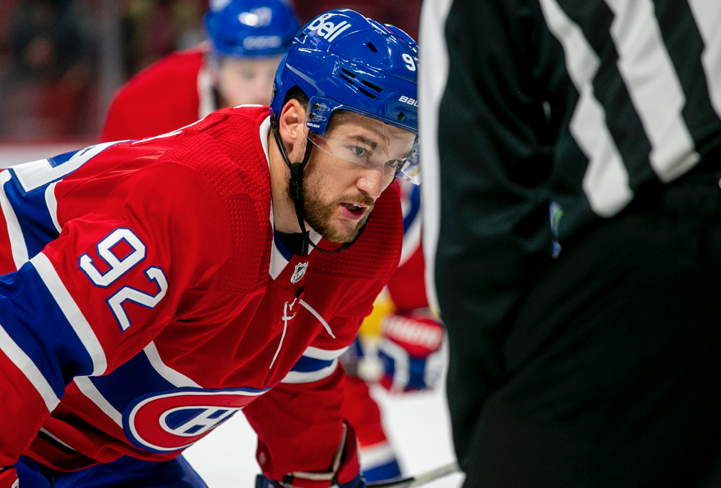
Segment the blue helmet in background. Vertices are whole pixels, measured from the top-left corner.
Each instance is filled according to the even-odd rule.
[[[286,54],[299,27],[299,23],[292,6],[288,0],[210,0],[209,11],[204,18],[205,28],[214,53],[221,57],[272,56]]]
[[[418,50],[416,42],[399,28],[377,22],[349,9],[335,9],[320,15],[304,26],[297,34],[290,49],[278,68],[275,79],[271,113],[279,114],[289,90],[298,86],[310,99],[307,127],[321,136],[325,133],[330,117],[335,110],[349,110],[413,132],[417,134],[417,62]]]

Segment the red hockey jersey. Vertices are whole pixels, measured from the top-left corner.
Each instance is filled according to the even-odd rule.
[[[172,53],[137,74],[117,92],[109,108],[105,124],[101,133],[101,142],[131,139],[140,139],[166,133],[192,123],[206,116],[217,108],[208,71],[204,67],[203,59],[208,47],[203,44],[198,47]]]
[[[0,172],[0,205],[6,225],[0,229],[0,305],[0,466],[13,464],[21,453],[57,470],[74,470],[127,455],[150,460],[169,460],[242,408],[259,436],[258,460],[266,476],[277,480],[290,471],[326,471],[340,440],[343,372],[336,359],[353,340],[361,322],[399,262],[403,233],[398,193],[391,188],[379,198],[363,235],[348,249],[334,255],[314,251],[303,257],[289,253],[274,235],[267,153],[269,122],[267,107],[243,107],[218,111],[189,127],[155,138],[132,142],[102,144],[53,158],[20,165]]]

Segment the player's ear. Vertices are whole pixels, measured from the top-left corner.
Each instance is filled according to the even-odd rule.
[[[279,118],[279,129],[282,140],[290,146],[290,152],[297,145],[303,145],[306,134],[305,125],[305,118],[306,112],[302,104],[297,99],[290,99],[284,105]]]

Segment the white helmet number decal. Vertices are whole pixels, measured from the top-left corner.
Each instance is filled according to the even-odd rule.
[[[418,58],[414,57],[407,53],[402,53],[402,57],[406,64],[406,68],[410,71],[414,72],[417,70],[417,66]]]

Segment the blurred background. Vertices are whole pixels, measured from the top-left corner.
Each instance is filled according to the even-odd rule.
[[[69,143],[76,146],[97,141],[108,106],[116,90],[135,73],[173,51],[195,45],[205,38],[201,20],[208,7],[207,0],[1,0],[0,5],[0,144],[26,144]],[[303,24],[323,11],[342,7],[351,8],[372,18],[398,26],[417,39],[420,0],[389,1],[383,0],[297,0],[293,3]]]

